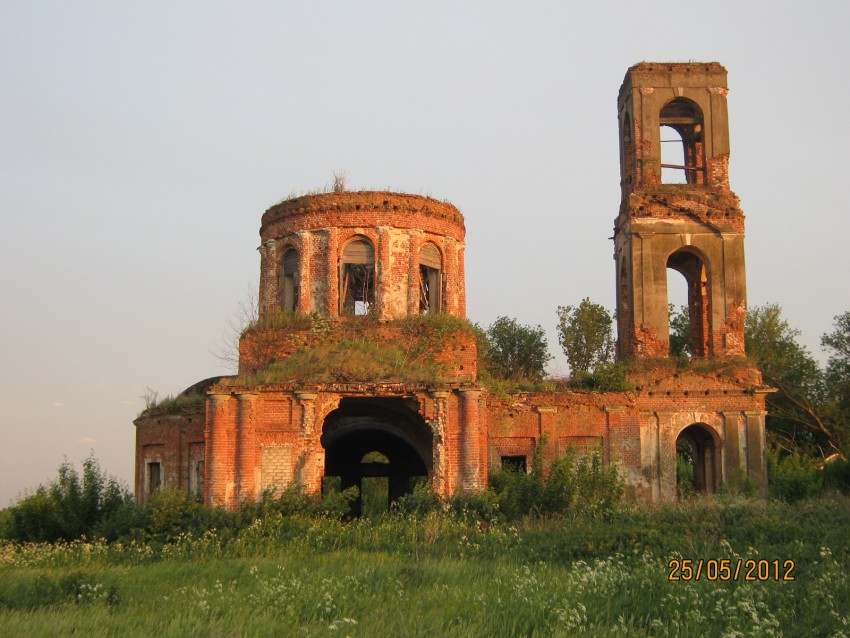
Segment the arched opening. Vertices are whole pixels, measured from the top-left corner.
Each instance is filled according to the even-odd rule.
[[[685,165],[684,143],[681,135],[676,129],[671,126],[661,126],[661,154],[662,176],[661,180],[663,184],[687,184],[687,171],[683,169]]]
[[[711,298],[710,273],[704,259],[694,249],[686,248],[672,253],[667,260],[667,268],[682,274],[685,282],[686,304],[680,304],[683,295],[675,293],[682,288],[677,288],[675,278],[671,279],[668,274],[668,296],[667,300],[671,324],[669,333],[670,339],[670,355],[688,354],[693,357],[707,357],[712,355]],[[682,305],[688,306],[686,316],[681,310]]]
[[[299,294],[299,283],[300,279],[299,270],[299,256],[297,251],[293,248],[289,247],[284,252],[282,256],[281,267],[281,283],[280,288],[281,306],[282,310],[289,312],[293,312],[297,309]]]
[[[671,273],[668,269],[667,286],[668,316],[669,324],[669,353],[671,357],[681,357],[688,358],[693,355],[693,338],[691,332],[691,326],[689,310],[688,282],[686,278],[676,273]]]
[[[340,262],[339,307],[339,313],[346,316],[365,315],[370,314],[374,306],[375,300],[375,268],[374,249],[372,244],[366,237],[357,237],[346,244],[342,252]]]
[[[339,477],[335,481],[342,490],[356,485],[360,491],[360,498],[352,504],[352,516],[373,515],[390,507],[398,498],[412,491],[416,483],[427,479],[431,472],[433,449],[433,434],[418,412],[417,402],[398,398],[342,398],[339,408],[330,413],[325,420],[321,441],[325,451],[325,477]]]
[[[623,181],[620,186],[627,188],[631,187],[633,179],[635,165],[634,148],[632,128],[632,121],[630,113],[626,111],[622,122],[621,153],[621,177]]]
[[[713,494],[716,489],[716,475],[718,459],[718,446],[715,440],[715,436],[707,425],[698,423],[690,425],[682,430],[676,440],[676,457],[677,493],[680,498],[695,493],[702,493]]]
[[[693,102],[684,98],[676,98],[665,105],[660,112],[659,121],[662,129],[661,142],[661,155],[662,183],[678,183],[698,185],[706,184],[705,169],[702,110]]]
[[[420,314],[434,314],[441,312],[442,262],[442,256],[436,245],[430,242],[423,245],[419,254],[419,258]]]

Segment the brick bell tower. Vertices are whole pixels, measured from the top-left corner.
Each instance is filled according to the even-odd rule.
[[[614,235],[617,285],[618,357],[662,358],[669,355],[668,278],[683,276],[686,280],[694,357],[743,357],[746,296],[744,249],[744,215],[729,184],[729,139],[727,105],[727,71],[718,63],[639,63],[628,70],[618,96],[622,198]]]

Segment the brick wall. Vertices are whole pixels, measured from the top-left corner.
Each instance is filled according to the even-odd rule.
[[[150,498],[149,463],[159,463],[161,470],[161,486],[196,492],[198,487],[195,483],[198,462],[204,460],[201,451],[205,444],[204,430],[205,424],[204,405],[194,405],[182,408],[178,411],[171,411],[164,409],[157,409],[146,411],[135,420],[136,431],[135,480],[135,494],[137,503],[142,504]]]
[[[374,249],[376,284],[375,297],[376,313],[383,320],[419,314],[419,253],[426,243],[436,247],[442,259],[441,312],[464,317],[466,309],[463,251],[465,229],[462,216],[454,206],[425,197],[384,192],[347,192],[306,196],[283,202],[269,209],[263,216],[261,231],[261,263],[260,310],[262,314],[280,305],[281,258],[287,248],[295,248],[300,256],[300,296],[298,309],[303,312],[318,312],[335,316],[339,313],[339,266],[341,253],[347,242],[360,237],[367,239]]]

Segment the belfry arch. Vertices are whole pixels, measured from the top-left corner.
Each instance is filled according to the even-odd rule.
[[[367,237],[356,236],[343,247],[340,259],[339,289],[340,293],[339,302],[339,314],[349,316],[370,314],[375,303],[375,248]]]
[[[668,289],[669,291],[670,270],[676,271],[684,277],[687,287],[687,302],[690,330],[691,356],[696,357],[711,357],[713,341],[711,337],[712,330],[711,285],[709,268],[705,258],[699,251],[692,248],[686,248],[675,251],[668,257],[666,265],[668,272]],[[668,303],[670,298],[668,291]]]
[[[442,284],[442,278],[443,262],[441,253],[434,243],[428,242],[423,245],[419,252],[419,314],[437,314],[441,312]]]
[[[672,139],[661,139],[660,143],[668,145],[661,148],[662,183],[683,183],[697,185],[705,185],[705,167],[703,133],[703,116],[700,107],[690,99],[679,97],[668,101],[659,112],[659,123],[662,129],[661,137],[667,136]],[[667,153],[672,150],[671,146],[675,146],[676,160],[672,163],[664,161]]]
[[[287,312],[293,312],[297,309],[299,298],[300,276],[299,272],[300,266],[300,261],[298,253],[296,249],[292,247],[287,247],[284,251],[281,261],[280,302],[281,309]]]
[[[338,477],[341,490],[357,485],[361,492],[361,498],[352,505],[352,515],[360,515],[362,502],[363,480],[372,477],[388,477],[388,506],[412,490],[415,483],[430,477],[433,472],[433,432],[408,400],[396,397],[382,398],[342,398],[339,407],[325,417],[320,443],[325,450],[324,477]],[[374,462],[378,455],[385,457],[388,462]]]

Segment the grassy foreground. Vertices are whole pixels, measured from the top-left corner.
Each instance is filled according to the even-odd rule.
[[[118,543],[0,544],[0,636],[130,635],[183,636],[573,636],[850,636],[850,498],[833,496],[791,505],[754,499],[702,499],[663,508],[628,506],[599,519],[528,519],[516,524],[489,523],[437,513],[345,522],[302,516],[269,515],[237,533],[208,532],[197,538],[185,533],[166,542],[154,539]],[[793,581],[745,581],[743,569],[736,580],[668,580],[670,559],[794,560]]]

